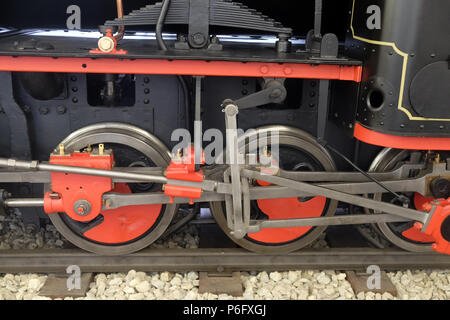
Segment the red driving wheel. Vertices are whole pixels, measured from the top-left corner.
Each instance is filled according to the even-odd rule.
[[[95,227],[84,233],[84,237],[100,243],[113,244],[126,243],[142,236],[153,227],[161,213],[163,205],[160,204],[156,205],[150,205],[128,206],[110,210],[106,210],[100,213],[104,219],[102,223]],[[112,191],[113,193],[127,194],[131,194],[132,192],[129,186],[124,183],[118,183]]]

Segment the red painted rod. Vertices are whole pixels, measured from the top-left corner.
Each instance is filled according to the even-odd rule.
[[[363,142],[373,145],[397,149],[418,150],[450,150],[450,138],[420,137],[408,137],[385,134],[373,131],[364,127],[358,123],[356,123],[354,133],[355,138]]]
[[[103,73],[136,74],[184,75],[215,76],[260,77],[295,78],[342,80],[361,82],[362,66],[323,65],[246,62],[186,60],[140,59],[80,58],[23,57],[0,56],[0,71],[53,72],[80,73]]]

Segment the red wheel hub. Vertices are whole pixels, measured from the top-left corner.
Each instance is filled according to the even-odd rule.
[[[432,249],[437,252],[446,254],[450,256],[450,198],[446,200],[446,199],[433,200],[430,202],[423,205],[422,209],[430,214],[431,216],[426,226],[419,222],[415,222],[415,228],[420,231],[425,233],[433,238]]]
[[[320,217],[325,209],[327,200],[323,197],[315,197],[310,200],[305,202],[298,201],[298,198],[276,199],[272,199],[258,200],[257,202],[261,211],[268,216],[270,220],[288,219],[309,218]],[[254,240],[265,243],[276,244],[288,242],[298,239],[310,231],[313,227],[293,227],[289,228],[264,229],[257,233],[249,234],[248,237]]]
[[[153,227],[161,213],[162,209],[162,205],[142,205],[138,206],[134,206],[122,207],[117,209],[107,210],[100,213],[105,218],[102,223],[85,233],[84,236],[89,239],[98,242],[109,244],[114,244],[125,243],[136,239],[142,236]],[[132,194],[131,190],[127,184],[116,184],[115,188],[113,192],[124,194]]]
[[[422,243],[430,243],[434,242],[434,238],[422,232],[416,228],[415,227],[411,227],[411,228],[407,230],[402,233],[402,236],[412,241]],[[430,202],[434,200],[434,198],[426,197],[425,197],[419,193],[415,193],[414,202],[415,207],[419,210],[421,210],[425,204]]]

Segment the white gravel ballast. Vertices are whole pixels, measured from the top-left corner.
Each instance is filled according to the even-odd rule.
[[[244,288],[243,297],[235,298],[225,294],[220,295],[208,293],[199,294],[199,276],[197,272],[182,273],[146,273],[132,270],[125,274],[97,274],[85,298],[77,298],[83,300],[230,300],[234,299],[239,300],[392,300],[396,299],[405,300],[445,300],[450,299],[450,271],[412,271],[388,273],[389,277],[397,288],[399,295],[395,297],[388,293],[383,294],[370,292],[355,295],[344,273],[338,273],[334,271],[306,271],[243,273],[241,277]],[[35,274],[19,275],[6,274],[0,277],[0,300],[30,300],[51,299],[39,296],[39,291],[45,283],[47,277]],[[74,298],[65,298],[70,300]]]
[[[216,300],[220,299],[259,300],[353,300],[430,299],[450,300],[450,271],[411,271],[388,273],[389,277],[397,289],[399,297],[394,297],[388,293],[381,294],[372,292],[355,294],[344,273],[328,271],[251,272],[240,274],[244,291],[243,297],[234,298],[225,294],[199,293],[199,274],[195,272],[183,273],[145,273],[132,270],[125,274],[98,274],[90,285],[86,297],[78,299],[93,300]],[[68,244],[51,224],[40,230],[26,230],[21,220],[20,212],[16,210],[8,216],[0,216],[0,250],[17,249],[62,248]],[[29,300],[50,299],[39,295],[39,291],[45,283],[47,275],[28,274],[16,275],[0,275],[0,300]],[[198,230],[194,225],[188,225],[175,234],[154,244],[152,248],[197,248],[199,244]],[[313,248],[323,248],[329,246],[323,237],[310,246]]]

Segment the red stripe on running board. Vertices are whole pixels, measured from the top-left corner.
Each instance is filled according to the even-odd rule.
[[[420,150],[450,150],[450,138],[419,137],[405,137],[385,134],[373,131],[364,127],[358,123],[356,123],[354,133],[355,138],[363,142],[373,145],[397,149]]]
[[[58,58],[44,57],[22,57],[0,56],[0,71],[33,72],[92,73],[144,74],[179,75],[220,76],[253,77],[267,77],[290,78],[342,80],[361,82],[362,66],[293,64],[250,62],[214,61],[188,60],[137,59],[115,58],[68,58],[62,57]]]

